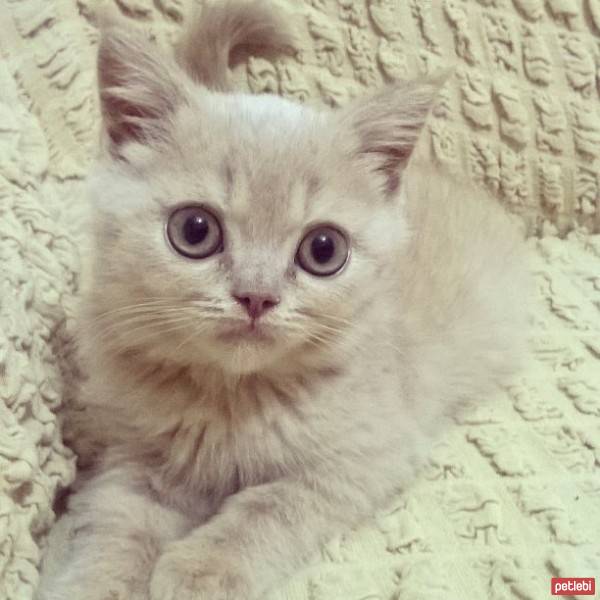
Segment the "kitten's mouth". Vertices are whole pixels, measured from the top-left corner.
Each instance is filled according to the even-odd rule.
[[[218,334],[218,338],[222,341],[230,343],[266,343],[273,342],[274,339],[269,327],[262,323],[257,322],[254,320],[237,322],[230,328]]]

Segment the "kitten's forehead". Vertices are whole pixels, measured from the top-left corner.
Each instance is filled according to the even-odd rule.
[[[282,243],[313,223],[329,221],[343,226],[344,213],[352,213],[348,219],[354,223],[359,213],[370,213],[373,207],[359,199],[368,197],[368,191],[362,189],[365,180],[351,165],[337,147],[335,141],[337,131],[329,113],[322,113],[275,96],[223,95],[202,93],[196,104],[182,109],[175,123],[173,148],[167,147],[145,172],[153,182],[155,197],[168,208],[189,200],[197,200],[215,208],[223,218],[226,229],[235,229],[243,239]]]
[[[249,173],[242,169],[231,168],[231,176],[226,197],[226,212],[229,220],[234,223],[246,236],[254,238],[261,234],[273,240],[277,235],[285,237],[287,233],[301,227],[307,217],[308,210],[309,186],[307,180],[301,176],[289,178],[279,172]]]
[[[310,200],[320,185],[322,173],[327,167],[323,163],[322,146],[327,143],[323,138],[328,124],[324,116],[311,110],[278,97],[237,95],[229,97],[229,105],[221,108],[227,113],[229,137],[219,170],[223,174],[227,190],[226,205],[228,216],[246,230],[273,228],[279,231],[283,225],[288,228],[294,228],[305,222],[311,206]]]

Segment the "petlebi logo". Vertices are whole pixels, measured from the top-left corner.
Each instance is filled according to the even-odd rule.
[[[595,595],[595,578],[583,578],[551,578],[551,594],[555,596],[568,596],[577,595],[581,596],[588,595],[592,596]]]

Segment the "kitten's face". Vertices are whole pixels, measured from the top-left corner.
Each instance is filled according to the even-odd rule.
[[[337,361],[344,352],[349,352],[377,298],[385,293],[396,250],[401,246],[405,233],[400,204],[380,198],[372,177],[359,171],[336,145],[339,135],[333,119],[276,98],[201,94],[200,106],[181,109],[172,122],[169,143],[150,145],[131,144],[121,150],[125,162],[107,164],[95,179],[96,204],[99,208],[99,276],[95,290],[97,312],[110,312],[110,343],[119,349],[137,349],[184,363],[215,363],[230,373],[243,373],[315,359]]]
[[[112,354],[140,351],[155,358],[187,365],[212,363],[233,374],[311,363],[316,366],[336,363],[358,343],[360,330],[368,329],[371,313],[385,310],[397,253],[406,235],[399,192],[400,174],[411,152],[440,81],[402,83],[337,113],[317,113],[276,97],[216,94],[196,84],[171,60],[160,56],[146,41],[119,29],[104,34],[99,51],[99,80],[109,152],[94,181],[97,228],[96,268],[90,298],[94,334]]]

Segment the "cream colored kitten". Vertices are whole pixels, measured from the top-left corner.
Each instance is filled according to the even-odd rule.
[[[41,585],[41,600],[255,600],[308,561],[322,542],[371,515],[412,479],[434,439],[465,400],[484,399],[517,367],[525,323],[523,295],[526,279],[518,238],[500,210],[479,193],[430,166],[407,162],[440,84],[431,80],[398,83],[337,112],[319,112],[277,97],[226,93],[228,59],[233,48],[242,45],[282,48],[287,38],[279,18],[259,2],[224,2],[207,10],[174,59],[160,56],[149,42],[114,27],[104,32],[99,52],[99,72],[108,148],[91,181],[97,234],[92,280],[86,299],[82,340],[89,378],[85,393],[91,434],[103,449],[92,474],[81,481],[68,506],[77,531],[64,564]]]

